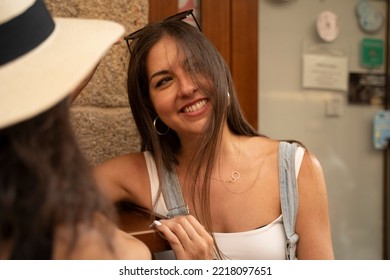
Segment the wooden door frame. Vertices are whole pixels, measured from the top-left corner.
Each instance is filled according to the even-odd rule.
[[[168,17],[178,12],[178,0],[149,0],[149,9],[148,20],[151,24],[151,22],[156,22]]]
[[[383,210],[384,217],[383,220],[384,224],[383,229],[383,257],[386,261],[390,259],[390,145],[388,145],[383,154],[384,160],[384,197],[383,201],[384,205]],[[386,81],[385,108],[386,110],[390,110],[390,47],[390,42],[389,44],[390,36],[390,6],[389,1],[385,1],[387,2],[387,30],[385,43],[386,45],[386,55],[387,59],[386,68]]]
[[[249,123],[256,129],[258,129],[258,26],[258,0],[201,0],[200,9],[200,19],[203,32],[222,54],[231,71],[235,85],[238,98],[243,112]],[[177,0],[149,0],[149,22],[155,22],[176,13],[178,9]]]

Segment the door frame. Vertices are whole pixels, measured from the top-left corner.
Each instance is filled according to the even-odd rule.
[[[383,212],[384,216],[383,237],[383,242],[384,246],[383,253],[383,257],[386,261],[390,259],[390,144],[386,150],[385,148],[384,155],[384,203],[384,207]],[[390,50],[390,46],[389,42],[390,38],[390,6],[389,1],[385,1],[387,2],[387,31],[385,44],[386,46],[386,54],[387,60],[385,73],[386,77],[386,85],[385,106],[384,110],[390,110]]]

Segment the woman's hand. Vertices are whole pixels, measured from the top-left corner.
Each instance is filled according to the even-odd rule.
[[[156,229],[161,232],[168,241],[175,254],[176,258],[184,260],[189,259],[213,259],[214,245],[213,239],[209,233],[204,228],[194,217],[190,215],[179,216],[166,220],[161,220],[154,223]]]

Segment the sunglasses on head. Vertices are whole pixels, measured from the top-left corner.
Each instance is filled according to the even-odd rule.
[[[192,9],[190,10],[184,11],[169,17],[163,20],[162,22],[179,21],[183,20],[191,16],[196,24],[196,25],[201,33],[202,31],[200,25],[195,16]],[[131,54],[130,40],[131,41],[137,39],[140,33],[145,27],[144,27],[124,37],[125,42],[126,41],[128,48]]]

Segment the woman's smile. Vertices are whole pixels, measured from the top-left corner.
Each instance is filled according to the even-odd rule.
[[[183,108],[180,111],[184,113],[194,113],[199,111],[205,107],[208,102],[208,100],[207,99],[203,99],[198,101],[193,104],[187,105]]]

